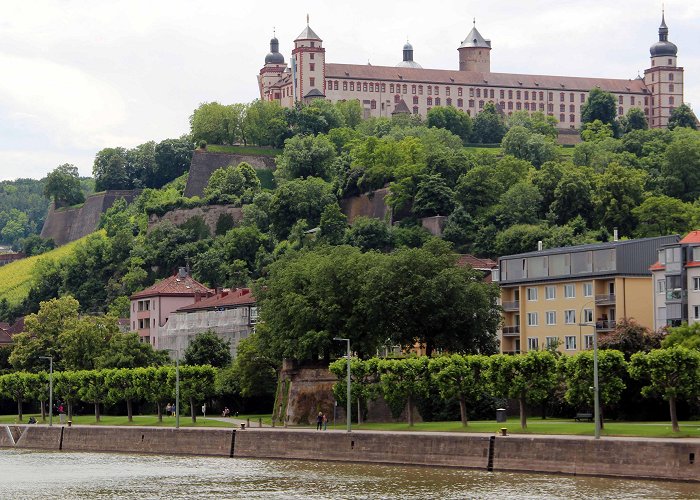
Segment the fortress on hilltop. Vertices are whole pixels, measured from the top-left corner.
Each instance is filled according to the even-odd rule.
[[[320,38],[308,24],[295,40],[289,66],[279,49],[279,40],[274,36],[270,42],[270,51],[258,76],[260,99],[279,102],[283,107],[292,107],[296,102],[322,98],[333,102],[356,99],[362,104],[365,117],[389,116],[400,113],[411,113],[425,116],[432,106],[453,106],[473,116],[480,112],[486,103],[491,102],[503,113],[509,115],[518,110],[542,112],[557,119],[559,129],[580,128],[581,110],[590,90],[597,87],[616,96],[619,116],[635,107],[643,110],[651,128],[666,127],[672,110],[683,103],[683,68],[677,65],[677,46],[668,40],[669,31],[663,15],[658,32],[659,40],[650,47],[651,62],[643,77],[623,79],[493,73],[490,69],[491,41],[483,37],[474,25],[458,49],[458,70],[426,69],[413,60],[413,46],[407,42],[403,48],[403,59],[395,66],[358,65],[326,62],[326,51]]]

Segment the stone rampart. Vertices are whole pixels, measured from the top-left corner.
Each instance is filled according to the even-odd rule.
[[[198,196],[202,197],[204,190],[208,183],[210,177],[215,170],[232,165],[236,166],[242,162],[246,162],[256,169],[265,169],[272,170],[276,167],[274,157],[258,155],[248,155],[221,153],[214,153],[199,149],[196,149],[192,158],[186,187],[184,192],[184,196],[189,197]]]
[[[100,216],[120,198],[124,198],[127,202],[131,202],[139,194],[141,190],[111,190],[89,196],[83,205],[76,207],[61,208],[55,209],[51,203],[40,237],[51,238],[59,246],[81,238],[95,231],[100,221]]]
[[[217,224],[221,216],[230,216],[233,220],[234,224],[237,225],[242,221],[243,217],[242,208],[231,205],[211,205],[186,209],[178,209],[172,210],[159,217],[154,214],[149,217],[148,229],[150,230],[157,225],[167,220],[177,226],[187,222],[191,217],[200,216],[208,226],[213,235],[216,229]]]
[[[388,188],[383,188],[372,192],[340,200],[341,211],[347,216],[348,222],[351,225],[357,217],[362,216],[381,219],[387,222],[392,222],[388,219],[391,217],[391,210],[386,204],[385,199],[389,192]]]

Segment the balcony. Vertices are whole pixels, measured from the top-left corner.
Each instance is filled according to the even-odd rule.
[[[519,350],[505,350],[501,352],[504,354],[511,355],[521,354]]]
[[[598,320],[595,324],[596,328],[598,332],[602,332],[611,331],[615,329],[616,325],[616,321],[614,320]]]
[[[687,298],[687,290],[677,289],[667,290],[666,295],[666,301],[681,301]]]
[[[503,302],[502,307],[504,311],[518,311],[520,302],[518,301],[510,301],[508,302]]]
[[[519,336],[520,334],[520,327],[518,326],[506,326],[502,328],[502,332],[503,336]]]
[[[615,303],[615,298],[616,298],[615,294],[604,294],[602,295],[596,295],[595,298],[596,305],[614,305]]]

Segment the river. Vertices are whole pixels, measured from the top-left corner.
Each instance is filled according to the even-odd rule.
[[[681,499],[700,498],[700,484],[532,474],[504,473],[454,469],[393,466],[329,462],[238,459],[172,456],[126,455],[0,450],[0,498],[17,500],[47,498],[53,500],[82,498],[99,499],[129,498],[150,499],[224,499],[229,498],[252,499],[364,499],[368,498],[435,499],[591,499]]]

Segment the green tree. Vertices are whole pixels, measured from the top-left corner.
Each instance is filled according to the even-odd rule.
[[[472,121],[469,115],[451,106],[444,107],[440,106],[435,106],[428,111],[427,118],[427,123],[428,127],[433,127],[445,129],[457,136],[466,144],[469,140],[472,130]]]
[[[125,401],[127,408],[127,417],[129,422],[133,422],[133,402],[139,399],[142,393],[142,389],[139,383],[140,380],[137,373],[138,370],[130,368],[120,368],[105,371],[105,382],[108,388],[108,399],[113,402]]]
[[[512,356],[502,354],[491,356],[487,376],[495,394],[501,397],[518,399],[520,410],[520,422],[522,430],[527,428],[526,404],[530,403],[537,404],[545,400],[557,384],[556,359],[554,355],[547,351],[530,351],[525,354]]]
[[[243,123],[246,112],[246,106],[242,104],[224,105],[217,102],[211,102],[209,103],[203,103],[196,109],[190,117],[191,136],[194,142],[206,141],[209,144],[233,144],[243,139]]]
[[[448,216],[454,208],[454,192],[449,187],[443,177],[439,175],[424,176],[418,183],[412,206],[412,212],[418,217],[429,217],[437,215]]]
[[[277,102],[273,102],[260,100],[255,100],[248,107],[243,123],[243,132],[245,140],[261,146],[265,146],[282,147],[285,139],[289,133],[289,127],[285,115],[285,111]]]
[[[364,251],[374,250],[383,251],[388,251],[392,246],[392,240],[390,228],[384,221],[374,218],[361,216],[356,218],[350,228],[347,230],[345,240],[347,244],[357,247]]]
[[[101,191],[111,189],[131,189],[133,186],[133,179],[129,171],[128,152],[125,148],[118,147],[116,148],[104,148],[97,153],[93,164],[93,175],[95,179],[95,191]]]
[[[276,386],[277,364],[272,358],[268,356],[260,344],[260,336],[255,333],[239,341],[236,358],[233,363],[233,374],[236,379],[242,397],[259,397],[273,394]]]
[[[488,368],[489,358],[483,355],[465,355],[454,354],[430,359],[428,368],[432,378],[439,390],[443,400],[457,399],[460,404],[460,416],[463,427],[468,425],[468,403],[472,404],[480,400],[487,391],[487,383],[486,372]]]
[[[602,227],[610,228],[617,227],[622,235],[631,235],[635,227],[635,222],[632,210],[642,203],[644,187],[647,176],[645,172],[623,167],[613,162],[603,174],[596,176],[594,183],[595,187],[594,198],[596,219]]]
[[[320,229],[320,237],[332,245],[337,245],[342,243],[347,227],[348,227],[347,218],[342,212],[338,203],[327,205],[321,215],[319,227]]]
[[[508,154],[520,159],[528,161],[536,167],[540,167],[543,163],[555,160],[557,156],[556,146],[552,140],[541,134],[533,132],[523,126],[512,126],[502,139],[501,145],[505,154]]]
[[[595,143],[609,139],[614,138],[614,129],[612,124],[603,122],[599,118],[591,122],[583,123],[581,130],[581,137],[584,142],[589,143]]]
[[[23,403],[30,394],[29,379],[28,374],[24,372],[14,372],[0,376],[0,395],[17,402],[17,409],[18,421],[22,423],[23,417]]]
[[[141,342],[138,333],[128,333],[111,336],[105,352],[95,360],[95,365],[97,369],[108,368],[131,368],[144,367],[152,365],[162,364],[167,360],[167,355],[162,351],[155,351],[150,344]]]
[[[363,111],[361,103],[358,99],[351,99],[336,102],[335,105],[338,110],[341,114],[346,127],[353,128],[357,127],[362,122]]]
[[[162,423],[163,411],[163,407],[174,397],[175,387],[175,369],[171,366],[162,366],[156,367],[152,366],[144,369],[142,373],[142,382],[141,386],[143,399],[156,403],[158,421]]]
[[[662,173],[666,178],[665,194],[686,201],[692,201],[700,197],[700,136],[695,132],[684,129],[680,129],[673,132],[673,139],[666,149],[665,161],[662,166]]]
[[[691,229],[696,211],[693,205],[684,202],[676,198],[672,198],[664,195],[647,197],[640,205],[631,211],[637,221],[636,236],[641,238],[681,233],[685,234]]]
[[[293,225],[300,219],[305,219],[310,227],[316,227],[326,206],[337,202],[332,190],[332,186],[321,179],[313,178],[291,180],[278,187],[270,200],[268,213],[273,232],[280,240],[287,237]]]
[[[629,370],[633,378],[647,382],[642,389],[642,395],[646,397],[653,395],[658,395],[668,401],[673,432],[680,432],[676,409],[677,400],[685,398],[690,399],[697,398],[700,393],[700,352],[680,346],[670,347],[671,348],[653,350],[647,353],[637,353],[632,356]]]
[[[187,365],[209,365],[220,368],[224,367],[230,364],[232,360],[230,349],[230,341],[224,340],[217,335],[212,329],[207,331],[197,334],[189,344],[184,353],[184,360]]]
[[[509,129],[520,126],[524,127],[534,133],[540,134],[552,139],[556,139],[558,135],[557,127],[557,120],[552,116],[546,115],[542,112],[517,111],[508,117],[508,125]]]
[[[648,129],[648,123],[644,112],[641,108],[631,107],[626,114],[621,120],[622,127],[624,133],[627,134],[635,130],[644,130]]]
[[[382,392],[385,399],[392,409],[392,413],[397,417],[405,407],[408,425],[412,427],[414,423],[414,410],[417,399],[426,394],[428,389],[429,375],[428,368],[429,358],[425,356],[400,359],[383,359],[378,362],[378,370]]]
[[[593,193],[593,183],[592,185],[593,172],[586,167],[576,168],[577,169],[570,168],[563,171],[553,193],[552,201],[549,207],[548,219],[549,218],[558,224],[564,224],[577,216],[582,217],[584,221],[592,221],[594,212]]]
[[[498,233],[495,242],[495,249],[498,255],[510,255],[537,250],[537,242],[543,240],[549,235],[549,231],[544,227],[540,225],[516,224]]]
[[[200,366],[180,366],[180,389],[182,397],[189,401],[192,422],[196,423],[196,402],[205,402],[215,391],[216,371],[211,365],[204,365]]]
[[[504,228],[516,224],[534,224],[538,222],[541,209],[542,198],[538,189],[527,179],[513,185],[513,186],[501,196],[498,204],[494,209],[498,221]]]
[[[669,118],[668,127],[671,131],[679,127],[686,127],[697,131],[698,121],[690,106],[684,103],[672,110]]]
[[[351,401],[348,403],[347,398],[347,358],[340,358],[336,360],[329,365],[329,371],[339,379],[333,386],[333,394],[336,401],[341,405],[347,408],[348,404],[352,405],[357,404],[357,418],[358,424],[362,423],[363,406],[362,402],[366,402],[376,399],[379,394],[380,389],[377,368],[381,360],[375,357],[365,361],[353,357],[350,364],[351,386]]]
[[[71,421],[73,416],[73,411],[75,403],[79,401],[80,397],[79,393],[81,388],[81,381],[76,372],[70,371],[62,371],[60,372],[55,372],[53,377],[54,387],[54,394],[61,400],[66,403],[68,420]]]
[[[253,167],[246,162],[242,162],[235,166],[232,165],[215,170],[210,177],[207,185],[204,190],[204,197],[211,203],[231,203],[239,206],[243,204],[248,204],[252,202],[256,194],[261,191],[261,183]]]
[[[629,360],[634,353],[641,352],[648,352],[661,347],[662,334],[658,332],[654,332],[632,320],[622,319],[616,321],[615,330],[599,338],[598,343],[600,349],[610,349],[620,351],[625,355],[625,359]]]
[[[581,119],[584,124],[590,123],[598,119],[605,124],[614,124],[617,115],[616,110],[616,101],[614,96],[610,93],[602,90],[597,87],[590,90],[588,97],[581,109]]]
[[[109,387],[108,383],[109,377],[109,370],[85,370],[75,372],[75,376],[79,382],[78,396],[83,401],[94,403],[95,421],[100,422],[101,415],[100,410],[100,405],[108,401],[109,393]]]
[[[86,316],[78,319],[69,326],[59,333],[57,341],[61,354],[63,368],[67,370],[92,370],[96,368],[95,362],[107,350],[109,339],[113,336],[119,334],[118,318],[113,316]]]
[[[70,164],[62,164],[50,172],[45,179],[44,188],[44,196],[48,198],[53,198],[55,208],[84,203],[85,197],[82,191],[77,167]]]
[[[482,143],[488,143],[493,144],[500,143],[506,132],[506,128],[503,122],[503,119],[493,103],[487,102],[480,113],[478,113],[473,123],[473,129],[472,138],[473,142]]]
[[[566,384],[565,398],[568,403],[576,407],[584,406],[590,409],[593,405],[593,393],[591,389],[593,382],[593,352],[585,351],[572,356],[562,356],[559,360],[559,370],[563,377]],[[622,352],[610,349],[598,351],[598,375],[599,397],[600,402],[603,407],[615,405],[619,400],[626,386],[625,381],[627,373],[627,363]],[[600,427],[604,427],[603,412],[601,408],[601,416]]]
[[[275,172],[275,177],[283,181],[298,178],[318,177],[327,181],[331,180],[333,167],[337,155],[335,147],[326,135],[297,135],[285,141],[284,151],[276,160],[277,168]]]
[[[684,324],[678,327],[669,328],[668,335],[662,340],[662,347],[667,348],[677,346],[682,346],[691,349],[700,350],[700,323],[695,322],[692,325]]]
[[[166,139],[158,143],[155,147],[154,155],[155,157],[155,169],[149,176],[146,185],[152,188],[159,188],[179,177],[188,171],[193,153],[193,145],[192,141],[186,138],[178,139]]]

